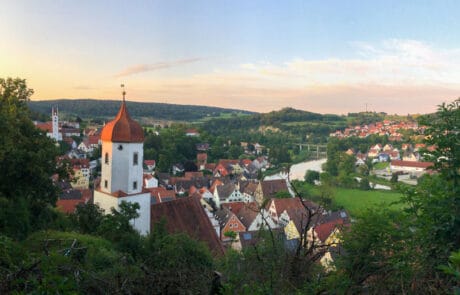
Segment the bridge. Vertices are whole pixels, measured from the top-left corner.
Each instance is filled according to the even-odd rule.
[[[324,158],[327,157],[327,145],[316,144],[306,143],[300,143],[295,145],[300,147],[298,148],[301,150],[303,150],[303,148],[306,148],[308,152],[312,152],[316,153],[316,159]]]

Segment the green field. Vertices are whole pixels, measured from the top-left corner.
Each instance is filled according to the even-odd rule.
[[[403,195],[401,193],[393,191],[373,190],[365,191],[357,189],[334,188],[334,193],[332,197],[333,203],[333,207],[342,207],[348,211],[352,216],[356,216],[367,209],[371,208],[388,207],[390,206],[394,209],[399,210],[404,206],[400,204],[389,205],[392,203],[400,200]],[[298,182],[294,184],[303,196],[311,196],[310,198],[314,201],[318,201],[320,193],[317,186],[310,185],[303,182],[301,183]]]
[[[355,189],[351,189],[337,188],[333,199],[336,205],[344,208],[353,216],[359,215],[363,211],[369,208],[389,207],[391,203],[395,202],[400,200],[403,195],[400,193],[392,191],[386,191],[378,190],[364,191]],[[396,209],[401,209],[403,206],[400,204],[395,204],[390,207]]]

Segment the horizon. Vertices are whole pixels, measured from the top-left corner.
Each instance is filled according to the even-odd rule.
[[[131,103],[153,103],[173,105],[187,106],[198,107],[213,107],[225,109],[227,110],[248,112],[256,114],[266,114],[272,112],[278,112],[284,109],[289,108],[302,111],[321,114],[322,115],[331,115],[346,116],[350,113],[384,113],[390,116],[408,116],[406,115],[414,116],[425,115],[435,113],[436,111],[424,113],[408,113],[404,114],[392,113],[387,113],[382,111],[376,110],[367,110],[353,112],[343,113],[326,113],[316,112],[309,110],[304,109],[294,108],[290,106],[286,106],[275,109],[265,112],[259,112],[243,109],[236,108],[232,107],[226,108],[220,106],[212,105],[183,104],[177,103],[169,103],[149,101],[141,101],[126,99],[126,102]],[[30,102],[50,102],[60,100],[96,100],[112,102],[122,102],[122,99],[106,98],[108,99],[83,98],[58,98],[54,99],[49,99],[35,100],[31,99]],[[449,103],[448,101],[444,103]]]
[[[0,77],[19,77],[27,80],[29,87],[35,90],[32,100],[93,98],[107,100],[111,97],[122,97],[119,85],[125,83],[129,101],[222,107],[260,112],[268,112],[288,107],[323,114],[343,114],[368,110],[393,114],[421,114],[435,112],[440,103],[453,101],[460,96],[460,42],[456,36],[460,22],[452,12],[460,10],[460,4],[455,1],[422,1],[415,4],[401,1],[374,3],[355,1],[329,1],[328,5],[318,1],[252,1],[215,2],[211,1],[172,1],[164,2],[136,1],[129,3],[118,1],[39,1],[13,0],[4,2],[0,14],[0,29],[3,39],[0,49]]]

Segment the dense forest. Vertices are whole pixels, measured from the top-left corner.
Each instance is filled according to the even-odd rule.
[[[237,113],[250,114],[253,112],[204,106],[184,105],[160,103],[145,103],[128,101],[127,105],[131,115],[134,117],[151,117],[157,120],[188,121],[194,121],[209,117],[217,117],[222,114],[228,114]],[[114,100],[78,99],[58,99],[60,100],[29,101],[28,105],[31,110],[43,114],[49,114],[52,106],[57,105],[61,113],[73,116],[77,116],[84,119],[103,118],[112,118],[117,113],[120,106],[120,101]]]

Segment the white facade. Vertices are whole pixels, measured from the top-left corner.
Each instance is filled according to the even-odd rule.
[[[248,226],[247,231],[254,231],[259,230],[262,228],[268,229],[267,228],[273,229],[278,227],[278,226],[272,219],[267,211],[263,209],[262,208],[252,223]]]
[[[139,217],[131,221],[133,227],[142,234],[148,234],[150,230],[151,197],[149,192],[142,194],[143,182],[143,143],[133,142],[120,142],[102,141],[102,148],[101,171],[101,181],[100,190],[94,191],[94,202],[104,209],[106,214],[110,213],[112,208],[119,210],[119,206],[122,201],[136,203],[140,204]]]
[[[58,109],[53,107],[52,110],[52,131],[51,133],[47,133],[47,136],[52,138],[56,141],[62,141],[62,133],[59,132],[59,126]]]
[[[137,194],[142,191],[143,179],[143,169],[142,165],[143,151],[143,143],[125,143],[109,142],[103,141],[102,146],[101,179],[101,191],[108,193],[122,191],[128,194]]]
[[[142,234],[145,235],[150,232],[150,209],[151,205],[150,200],[150,193],[142,193],[133,195],[129,195],[124,197],[117,197],[113,195],[99,191],[95,190],[94,193],[94,203],[100,205],[98,206],[105,210],[105,214],[110,214],[112,208],[119,210],[119,206],[122,202],[122,201],[134,203],[138,203],[140,206],[139,212],[139,217],[130,221],[134,228]]]

